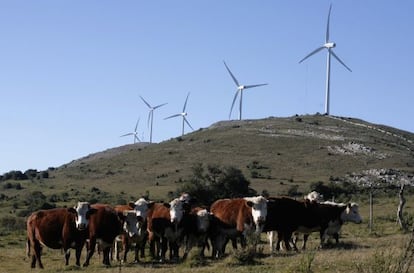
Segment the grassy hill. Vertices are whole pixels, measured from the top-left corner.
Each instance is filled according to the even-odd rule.
[[[265,189],[271,194],[286,194],[289,188],[296,185],[300,191],[306,192],[310,183],[321,181],[326,183],[333,180],[342,180],[366,170],[392,169],[413,175],[414,171],[414,134],[389,127],[371,124],[361,120],[317,115],[307,115],[284,118],[270,118],[258,120],[230,121],[223,121],[186,135],[156,144],[140,143],[114,148],[78,159],[50,171],[48,179],[37,179],[19,182],[23,189],[17,190],[13,188],[3,191],[7,198],[18,203],[34,191],[40,191],[48,197],[54,196],[56,200],[64,203],[85,194],[90,198],[104,199],[109,196],[116,196],[121,199],[132,200],[146,193],[155,199],[165,199],[169,191],[174,191],[180,181],[188,180],[192,173],[192,168],[195,164],[227,166],[231,166],[241,169],[253,188],[260,192]]]

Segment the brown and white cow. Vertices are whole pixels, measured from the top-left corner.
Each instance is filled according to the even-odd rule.
[[[202,257],[204,256],[204,249],[207,243],[207,238],[208,232],[210,228],[211,214],[206,208],[202,207],[194,207],[191,211],[187,218],[188,218],[186,226],[185,235],[185,248],[184,252],[183,259],[185,259],[192,248],[196,246],[200,248],[199,256]]]
[[[210,235],[213,247],[213,257],[219,257],[224,254],[225,247],[229,239],[233,241],[233,247],[236,247],[235,242],[239,237],[243,247],[246,245],[245,240],[246,235],[254,233],[260,234],[263,228],[267,215],[267,200],[262,196],[258,196],[256,197],[251,197],[228,199],[220,199],[216,201],[211,205],[210,210],[214,217],[212,218],[213,224],[212,231]]]
[[[136,202],[131,202],[127,205],[118,205],[114,207],[117,212],[123,213],[131,210],[135,211],[137,219],[137,230],[134,235],[129,237],[128,239],[125,235],[129,233],[127,232],[119,238],[117,238],[122,240],[124,244],[135,244],[135,262],[139,262],[138,253],[139,251],[141,258],[145,258],[145,245],[148,238],[147,225],[147,214],[152,208],[155,202],[149,201],[143,198],[139,198]]]
[[[165,261],[165,256],[168,246],[170,247],[170,259],[178,259],[178,254],[179,246],[183,239],[185,233],[187,221],[187,216],[190,211],[190,205],[186,202],[177,198],[168,203],[156,203],[150,212],[148,212],[147,218],[150,247],[150,251],[153,257],[161,261]]]
[[[58,208],[47,210],[42,210],[32,213],[27,220],[27,255],[32,257],[31,266],[34,269],[37,260],[39,268],[43,268],[41,257],[42,246],[46,246],[53,249],[63,249],[65,253],[65,264],[68,266],[70,254],[70,248],[76,249],[76,265],[80,266],[80,259],[81,251],[86,240],[85,231],[88,227],[90,216],[94,214],[96,210],[90,207],[89,202],[78,202],[74,208]]]
[[[139,250],[144,250],[146,240],[146,236],[139,236],[142,234],[139,234],[141,226],[139,223],[139,218],[136,214],[135,210],[126,210],[122,212],[124,217],[123,222],[123,229],[120,235],[117,236],[114,243],[114,248],[115,256],[118,261],[127,262],[127,254],[130,248],[134,246],[135,252],[135,257],[134,261],[135,263],[139,262]],[[122,249],[123,251],[123,256],[121,260],[119,256]],[[146,234],[146,231],[143,232]]]
[[[94,253],[97,240],[100,246],[103,250],[103,264],[109,266],[110,266],[110,260],[109,256],[111,248],[116,237],[118,235],[122,232],[123,220],[123,216],[121,213],[117,213],[111,206],[103,204],[95,204],[90,207],[95,208],[96,212],[92,214],[89,220],[88,231],[88,236],[89,242],[86,260],[83,266],[89,266],[90,260]]]

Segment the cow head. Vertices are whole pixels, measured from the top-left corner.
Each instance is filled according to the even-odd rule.
[[[176,224],[180,223],[184,215],[189,212],[190,206],[189,204],[183,201],[178,198],[177,198],[168,203],[164,203],[165,206],[169,208],[170,218],[171,223]]]
[[[197,210],[196,216],[197,214],[197,228],[198,232],[203,233],[207,232],[210,226],[210,219],[211,215],[210,212],[207,211],[207,209],[202,209],[198,211]]]
[[[146,219],[148,210],[152,207],[153,207],[154,203],[146,200],[144,198],[140,198],[135,202],[130,202],[129,205],[135,211],[139,221],[142,222]]]
[[[138,234],[139,224],[138,217],[135,210],[127,210],[123,212],[123,222],[124,222],[123,226],[123,230],[131,237],[137,234]]]
[[[76,206],[73,208],[69,208],[68,211],[75,214],[75,225],[77,229],[82,230],[86,229],[88,225],[89,221],[90,215],[96,212],[96,209],[91,208],[89,202],[78,202]]]
[[[359,224],[362,222],[362,218],[359,213],[359,208],[358,204],[354,203],[349,203],[346,205],[346,209],[342,212],[341,216],[341,220],[345,222],[347,221]]]
[[[246,197],[244,198],[246,202],[247,206],[251,207],[252,209],[252,214],[253,220],[255,224],[257,233],[258,232],[262,232],[261,231],[264,225],[267,215],[267,199],[262,196],[259,196],[255,197]]]
[[[304,197],[305,200],[308,200],[312,202],[312,201],[317,202],[322,202],[323,200],[323,195],[315,191],[313,191],[311,192],[305,196]]]

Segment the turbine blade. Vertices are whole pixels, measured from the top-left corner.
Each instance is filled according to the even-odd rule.
[[[135,130],[134,130],[136,133],[140,119],[139,117],[136,123]]]
[[[239,93],[239,89],[237,92],[236,90],[235,96],[234,96],[230,111],[229,116],[229,120],[231,117],[232,109],[233,109],[235,102]]]
[[[330,21],[330,17],[332,6],[332,4],[330,4],[329,13],[328,11],[327,27],[326,32],[325,43],[328,43],[329,41],[329,29]]]
[[[141,142],[140,138],[136,135],[135,136],[135,140],[139,141],[140,142]]]
[[[150,122],[153,111],[152,108],[149,112],[148,116],[147,125],[148,129],[150,126]]]
[[[352,70],[338,57],[331,49],[330,52],[334,57],[335,59],[336,57],[337,61],[339,61],[348,71],[352,72]]]
[[[133,133],[128,133],[126,134],[119,136],[122,137],[133,135]]]
[[[187,103],[189,95],[191,94],[189,92],[188,94],[185,101],[182,112],[184,113],[186,108]]]
[[[248,85],[244,86],[244,89],[252,88],[262,86],[269,85],[266,83],[264,84],[260,84],[252,85]]]
[[[238,88],[240,85],[236,78],[235,77],[232,73],[229,68],[225,62],[224,60],[223,62],[227,70],[235,83]]]
[[[181,114],[176,114],[172,115],[168,117],[164,118],[164,120],[176,117],[181,116]]]
[[[305,60],[311,56],[324,49],[326,47],[322,46],[318,48],[313,51],[306,56],[301,60],[298,62],[301,63]]]
[[[167,104],[168,103],[165,103],[158,105],[152,108],[154,109],[154,110],[163,106]]]
[[[186,118],[184,116],[184,120],[187,125],[194,131],[193,127],[192,127]]]
[[[145,104],[146,104],[148,108],[152,108],[150,104],[141,96],[140,97]]]

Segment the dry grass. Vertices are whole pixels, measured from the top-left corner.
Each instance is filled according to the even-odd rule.
[[[298,253],[281,251],[277,253],[271,254],[265,241],[265,235],[262,236],[263,241],[260,246],[263,251],[259,256],[254,259],[258,262],[251,265],[235,265],[233,255],[229,245],[227,249],[228,256],[221,260],[213,260],[208,258],[201,264],[196,265],[190,261],[183,262],[176,264],[165,264],[153,263],[149,260],[139,264],[128,264],[120,266],[114,261],[111,268],[102,267],[100,259],[97,255],[92,258],[91,265],[87,268],[73,266],[74,260],[71,256],[70,266],[64,266],[64,256],[59,250],[44,249],[43,260],[45,270],[35,269],[30,272],[88,272],[94,273],[101,272],[118,272],[128,273],[137,272],[160,273],[190,272],[195,273],[229,272],[233,273],[258,272],[284,272],[288,273],[299,272],[316,272],[323,273],[342,272],[346,273],[350,272],[371,273],[368,269],[372,267],[374,262],[379,262],[378,257],[384,262],[394,263],[397,261],[392,257],[396,257],[401,253],[410,234],[403,234],[395,230],[394,235],[372,236],[366,231],[362,232],[360,236],[350,235],[355,229],[366,229],[366,226],[346,225],[339,245],[325,248],[321,250],[317,249],[318,239],[316,234],[311,236],[307,250]],[[10,244],[2,248],[0,254],[0,273],[17,272],[28,272],[30,265],[30,260],[25,256],[24,236],[20,234],[16,244]],[[394,256],[378,255],[382,253],[392,253]],[[7,241],[12,242],[13,237],[8,237]],[[413,268],[408,272],[414,272]],[[367,271],[358,270],[362,268]]]

